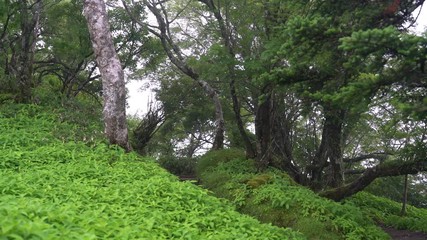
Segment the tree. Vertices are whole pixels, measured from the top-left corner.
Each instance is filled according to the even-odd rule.
[[[110,31],[105,3],[101,0],[85,0],[83,13],[86,18],[96,59],[102,78],[104,105],[103,116],[104,114],[105,133],[111,144],[116,144],[124,148],[125,150],[130,151],[131,147],[128,140],[128,134],[126,118],[126,92],[123,69],[115,49]]]
[[[25,0],[14,2],[7,1],[2,3],[3,7],[1,14],[5,24],[1,24],[2,28],[0,43],[0,52],[3,56],[4,60],[4,73],[11,78],[13,83],[8,86],[17,92],[15,92],[17,101],[25,103],[30,103],[32,96],[32,88],[34,87],[33,76],[33,66],[36,49],[36,44],[39,39],[40,21],[43,4],[43,0],[29,1]]]
[[[96,70],[97,66],[94,57],[87,25],[85,18],[81,13],[83,8],[82,2],[74,1],[62,1],[49,4],[44,12],[43,27],[41,33],[44,47],[38,50],[38,58],[35,62],[35,73],[39,82],[43,82],[43,79],[48,76],[58,79],[59,90],[64,98],[76,98],[79,93],[84,92],[95,96],[101,91],[101,85],[98,80],[100,76]]]
[[[159,38],[163,48],[170,61],[183,73],[195,81],[211,99],[215,107],[215,118],[216,125],[215,136],[212,149],[219,149],[223,148],[224,142],[224,119],[222,105],[217,92],[208,82],[202,79],[197,71],[189,65],[183,54],[181,49],[171,34],[171,24],[175,21],[179,14],[171,19],[165,7],[164,1],[143,1],[144,4],[156,18],[158,26],[153,26],[145,24],[134,16],[127,5],[125,1],[122,1],[130,16],[132,16],[134,20],[142,26],[147,26],[150,33]]]
[[[320,141],[312,155],[311,162],[305,169],[308,184],[315,190],[334,188],[333,190],[326,190],[322,195],[338,200],[361,190],[378,177],[415,173],[425,170],[425,159],[421,158],[414,159],[401,156],[403,148],[392,147],[394,161],[387,164],[392,158],[388,153],[385,161],[362,171],[362,175],[353,181],[345,182],[344,174],[346,166],[343,160],[352,149],[346,149],[345,144],[353,133],[360,129],[354,129],[355,124],[365,117],[368,109],[378,107],[389,108],[393,101],[374,105],[385,100],[386,96],[395,95],[402,99],[421,100],[425,98],[425,94],[420,94],[420,89],[427,87],[423,83],[424,73],[416,67],[425,50],[424,40],[405,33],[403,26],[405,22],[411,21],[411,12],[423,3],[423,1],[406,1],[400,4],[398,11],[384,13],[384,9],[389,9],[388,3],[382,2],[363,3],[356,1],[345,4],[338,2],[323,3],[315,1],[305,4],[301,2],[303,14],[295,12],[284,22],[277,21],[282,28],[277,33],[278,45],[270,45],[268,52],[277,51],[272,57],[276,62],[275,68],[266,76],[266,80],[273,80],[280,85],[293,87],[301,100],[319,107],[323,119],[321,124]],[[412,135],[411,140],[404,143],[408,148],[415,142],[423,143],[412,145],[419,147],[425,143],[425,139],[418,139],[416,135]],[[376,154],[369,152],[353,159],[379,159]],[[377,146],[374,151],[387,152],[387,145]],[[397,134],[387,136],[396,141]],[[392,4],[398,5],[400,1]]]
[[[130,16],[142,26],[146,26],[152,34],[158,37],[170,61],[164,65],[176,67],[165,70],[168,76],[156,73],[152,76],[162,80],[181,81],[171,92],[173,83],[161,85],[159,97],[168,113],[173,114],[163,127],[174,134],[169,135],[175,139],[187,139],[187,146],[192,145],[189,133],[212,132],[208,127],[210,118],[205,115],[206,110],[212,108],[200,96],[189,90],[193,85],[185,83],[182,72],[199,85],[201,78],[214,92],[213,103],[220,103],[226,128],[224,136],[226,144],[237,146],[235,138],[246,149],[248,157],[256,157],[260,170],[273,166],[287,172],[298,182],[309,187],[325,196],[339,200],[363,189],[375,179],[381,177],[415,173],[425,170],[425,159],[417,157],[426,143],[425,95],[426,91],[424,67],[426,45],[424,37],[408,34],[404,25],[413,21],[411,13],[425,1],[357,1],[343,2],[270,0],[261,2],[249,1],[199,0],[153,1],[146,0],[145,5],[156,17],[157,25],[143,22],[136,17],[144,5],[133,2],[132,6],[127,6],[127,0],[123,2]],[[249,125],[255,127],[255,138],[248,132]],[[187,93],[191,95],[181,99],[178,93]],[[171,106],[180,109],[174,112]]]

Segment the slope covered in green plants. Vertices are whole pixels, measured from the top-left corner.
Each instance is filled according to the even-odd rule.
[[[135,154],[126,154],[121,150],[90,137],[94,135],[86,131],[93,128],[89,125],[83,128],[64,120],[64,110],[50,110],[39,106],[23,105],[1,105],[0,110],[0,128],[2,132],[0,136],[0,239],[305,239],[302,235],[294,231],[260,223],[254,219],[237,213],[230,204],[208,195],[206,191],[190,183],[182,183],[149,159],[143,159]]]
[[[401,216],[401,210],[402,206],[401,204],[386,198],[376,196],[372,194],[365,192],[360,192],[346,201],[357,206],[368,216],[369,216],[377,222],[381,223],[387,226],[393,227],[399,229],[405,229],[427,233],[427,209],[412,207],[414,206],[407,206],[407,208],[405,216]]]
[[[366,214],[352,202],[342,204],[320,197],[309,189],[299,186],[286,174],[274,169],[270,169],[263,173],[258,173],[253,162],[246,160],[244,154],[238,150],[229,149],[220,151],[210,152],[201,158],[198,164],[198,173],[203,185],[214,192],[215,196],[226,198],[235,204],[241,212],[254,216],[264,222],[272,223],[277,226],[290,227],[300,231],[309,239],[389,239],[389,236],[376,226],[374,220]]]

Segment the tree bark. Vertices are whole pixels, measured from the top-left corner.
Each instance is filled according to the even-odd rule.
[[[93,48],[102,79],[104,104],[103,113],[104,118],[105,134],[111,144],[119,145],[127,151],[131,151],[131,147],[128,141],[128,132],[126,118],[126,92],[124,79],[124,75],[121,64],[115,49],[110,31],[110,26],[108,22],[108,18],[105,4],[103,0],[84,0],[84,15],[87,21]]]
[[[272,142],[272,122],[274,118],[273,115],[273,104],[272,95],[271,91],[267,91],[265,100],[259,104],[256,114],[255,121],[255,129],[257,140],[257,162],[258,168],[262,170],[271,165],[272,161],[273,153],[271,144]]]
[[[339,201],[356,193],[363,190],[365,188],[373,181],[377,178],[382,177],[394,176],[398,176],[408,174],[416,174],[422,171],[427,171],[427,160],[422,157],[416,159],[411,161],[399,162],[392,162],[378,165],[372,168],[368,169],[357,179],[351,183],[337,188],[328,190],[320,193],[319,195],[336,201]]]
[[[273,110],[273,115],[271,130],[272,134],[271,138],[272,150],[274,157],[275,161],[273,161],[272,166],[287,172],[296,182],[303,185],[307,184],[307,180],[304,174],[302,174],[297,164],[295,163],[293,155],[292,132],[292,124],[293,126],[292,119],[296,116],[286,111],[289,107],[283,100],[284,96],[280,94],[276,94],[275,98],[278,100],[273,103],[274,108]]]
[[[405,175],[404,183],[404,187],[402,203],[401,216],[405,216],[406,214],[407,197],[408,193],[408,174]]]
[[[342,158],[342,131],[344,110],[334,110],[324,107],[325,121],[323,125],[322,138],[320,145],[311,167],[311,173],[312,189],[319,190],[325,186],[338,187],[342,185],[343,181]],[[329,180],[323,177],[326,166],[330,166]]]
[[[30,5],[27,0],[23,0],[19,2],[20,14],[20,27],[21,31],[19,52],[17,60],[16,72],[16,76],[18,84],[19,93],[18,102],[29,103],[31,100],[33,83],[32,79],[33,71],[33,66],[36,42],[37,41],[40,17],[42,5],[42,1],[40,0],[36,1],[32,6],[28,6]]]

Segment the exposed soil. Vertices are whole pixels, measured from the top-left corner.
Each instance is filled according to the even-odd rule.
[[[426,233],[410,231],[411,230],[399,230],[391,227],[383,226],[385,225],[380,225],[380,226],[384,231],[390,235],[393,240],[427,240],[427,235]]]

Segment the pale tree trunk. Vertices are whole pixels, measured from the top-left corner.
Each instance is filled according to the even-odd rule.
[[[84,0],[84,15],[87,21],[93,48],[102,79],[104,106],[103,113],[104,119],[105,133],[110,143],[118,145],[128,151],[132,150],[128,141],[128,134],[126,118],[126,92],[124,79],[124,75],[121,64],[115,49],[110,31],[105,4],[103,0]]]

